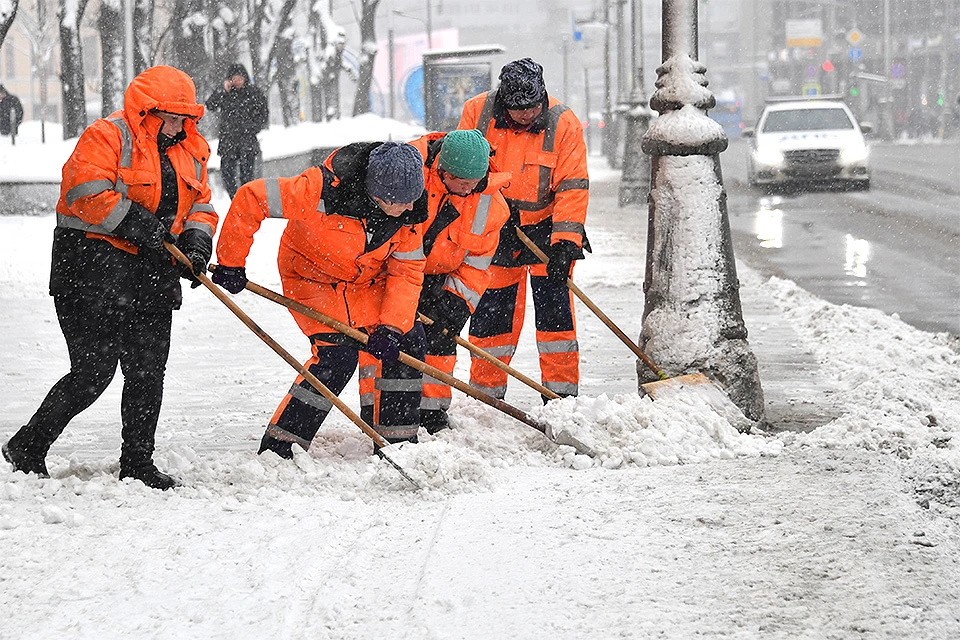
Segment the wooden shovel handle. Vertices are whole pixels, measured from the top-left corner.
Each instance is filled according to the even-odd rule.
[[[308,370],[291,354],[267,333],[254,321],[225,293],[218,287],[212,283],[206,275],[201,273],[195,277],[241,320],[244,324],[302,376],[325,398],[335,406],[355,424],[380,447],[386,447],[389,443],[364,421],[347,405]],[[175,246],[169,243],[164,243],[165,247],[173,254],[176,259],[188,266],[192,266],[188,258]]]
[[[560,399],[559,395],[528,377],[512,367],[506,364],[488,352],[457,335],[453,337],[454,341],[478,357],[486,361],[526,384],[546,397],[550,399]],[[421,313],[419,317],[424,324],[432,324],[434,321]],[[449,331],[444,328],[444,334],[449,335]]]
[[[568,278],[566,282],[568,288],[642,361],[662,380],[667,378],[666,374],[604,313],[588,298],[572,280]],[[545,264],[549,263],[549,258],[518,226],[515,231],[519,239]]]
[[[455,388],[464,393],[499,410],[545,434],[547,428],[519,409],[476,389],[452,376],[405,353],[401,352],[398,358],[400,362]],[[335,330],[366,345],[368,335],[319,311],[248,280],[246,287],[249,291],[286,307],[300,314],[318,321]]]

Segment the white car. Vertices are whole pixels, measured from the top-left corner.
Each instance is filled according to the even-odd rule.
[[[748,181],[751,186],[768,186],[788,184],[843,183],[864,190],[869,188],[870,178],[868,163],[869,150],[863,135],[872,129],[868,123],[859,124],[846,104],[838,100],[806,99],[767,103],[761,114],[756,129],[745,129],[743,136],[752,140],[748,165]]]

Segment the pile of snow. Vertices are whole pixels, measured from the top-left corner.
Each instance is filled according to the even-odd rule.
[[[794,282],[773,277],[764,285],[791,323],[823,364],[823,371],[832,376],[837,384],[843,415],[808,434],[781,434],[787,446],[857,447],[889,453],[903,460],[904,473],[925,497],[922,502],[960,518],[960,339],[947,333],[935,334],[921,331],[877,310],[828,303],[801,289]]]

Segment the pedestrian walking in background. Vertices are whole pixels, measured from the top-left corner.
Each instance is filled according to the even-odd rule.
[[[256,232],[265,218],[285,218],[289,220],[281,238],[278,260],[284,295],[371,335],[365,350],[383,364],[375,383],[378,389],[373,415],[364,417],[388,442],[416,441],[423,374],[397,361],[400,351],[422,360],[424,355],[424,330],[416,315],[424,268],[422,213],[412,207],[423,192],[423,158],[414,146],[394,142],[350,144],[333,152],[320,167],[310,167],[297,177],[254,180],[240,187],[224,220],[217,247],[218,266],[212,280],[235,295],[247,285],[245,263]],[[332,406],[304,377],[299,375],[273,415],[260,444],[259,454],[269,450],[284,458],[292,458],[294,442],[307,450]],[[304,366],[335,394],[340,394],[357,369],[360,343],[333,330],[318,321],[292,312],[294,319],[311,342],[312,356]]]
[[[189,76],[173,67],[155,66],[139,74],[126,88],[123,109],[96,121],[85,130],[64,167],[53,244],[50,290],[70,357],[70,372],[53,386],[32,418],[2,448],[3,457],[17,470],[48,477],[45,459],[49,449],[72,419],[98,399],[111,382],[119,362],[124,379],[121,406],[122,441],[119,478],[134,478],[153,488],[170,489],[180,482],[157,469],[152,459],[171,335],[172,312],[181,306],[180,275],[200,284],[194,277],[206,270],[218,218],[210,200],[206,166],[211,151],[195,124],[205,111],[197,102],[195,86]],[[162,242],[173,241],[191,260],[194,271],[179,267]]]
[[[490,265],[498,243],[501,228],[509,217],[509,209],[499,190],[509,181],[509,175],[491,169],[489,161],[490,146],[478,130],[458,130],[447,133],[431,133],[411,142],[424,158],[425,192],[414,205],[414,211],[425,215],[424,252],[426,259],[424,283],[419,302],[419,311],[434,322],[426,325],[426,363],[452,375],[454,371],[457,345],[453,339],[458,336],[486,290],[490,275]],[[450,386],[429,378],[424,380],[420,410],[420,425],[432,434],[448,426],[447,411],[450,407],[452,394]],[[374,402],[376,363],[367,361],[368,354],[360,354],[361,408],[370,411]]]
[[[511,210],[511,219],[503,228],[491,271],[490,283],[470,321],[469,340],[509,364],[516,349],[524,319],[528,273],[534,303],[537,345],[543,385],[560,396],[576,396],[579,382],[579,354],[572,292],[566,287],[566,279],[572,275],[573,261],[584,258],[583,249],[589,250],[584,227],[588,203],[587,152],[581,122],[571,109],[547,94],[540,65],[528,57],[503,66],[498,88],[467,100],[458,128],[481,130],[490,143],[497,166],[512,177],[502,192]],[[506,393],[507,373],[476,357],[471,362],[471,384],[502,400]],[[547,268],[517,238],[517,226],[550,257]]]
[[[23,110],[21,102],[17,97],[9,93],[4,86],[0,83],[0,135],[16,135],[19,127],[23,120]]]
[[[228,68],[222,90],[213,93],[206,101],[207,108],[219,113],[219,139],[217,152],[221,159],[220,170],[224,186],[232,199],[241,185],[257,178],[256,167],[261,150],[257,134],[269,124],[269,112],[267,98],[261,90],[252,84],[245,67],[241,64],[234,64]]]

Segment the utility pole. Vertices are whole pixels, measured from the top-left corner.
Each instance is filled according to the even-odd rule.
[[[601,152],[608,160],[612,155],[612,137],[609,132],[612,132],[612,111],[611,94],[612,90],[611,73],[610,13],[610,0],[604,0],[604,17],[603,22],[605,26],[604,47],[604,110],[603,119],[605,126],[601,133]]]
[[[883,0],[883,30],[884,70],[882,75],[887,79],[884,84],[883,113],[883,136],[885,140],[892,140],[895,136],[893,112],[893,91],[891,74],[892,60],[892,39],[890,25],[891,18],[890,11],[890,0]]]
[[[125,67],[125,78],[127,83],[131,82],[134,76],[134,43],[133,30],[134,6],[135,0],[124,0],[124,7]]]
[[[428,49],[433,49],[432,31],[432,0],[426,0],[426,25],[428,44]]]
[[[763,421],[764,401],[755,357],[749,346],[743,318],[719,155],[729,144],[722,127],[705,114],[717,101],[707,88],[706,69],[698,60],[697,0],[662,0],[662,64],[658,69],[658,86],[650,105],[662,115],[652,121],[642,141],[642,149],[653,156],[648,224],[643,321],[639,345],[669,375],[703,372],[720,386],[749,419]],[[638,362],[639,384],[650,381],[648,367]]]
[[[624,8],[628,0],[615,0],[617,4],[616,9],[617,31],[617,70],[616,93],[616,107],[606,125],[610,129],[611,143],[611,152],[608,158],[608,164],[613,168],[621,168],[623,161],[625,126],[625,121],[623,114],[628,99],[626,85],[628,74],[626,47],[626,24]]]
[[[388,30],[388,71],[389,93],[389,118],[394,119],[395,115],[395,43],[393,26],[391,25]],[[392,21],[392,13],[391,15],[391,23]]]
[[[634,69],[631,94],[626,102],[624,114],[625,124],[623,163],[618,198],[621,207],[631,204],[646,202],[650,184],[650,174],[651,170],[650,157],[642,151],[641,140],[647,129],[652,114],[648,106],[643,84],[644,72],[643,58],[644,54],[642,4],[642,0],[632,0],[632,16],[631,62]]]

